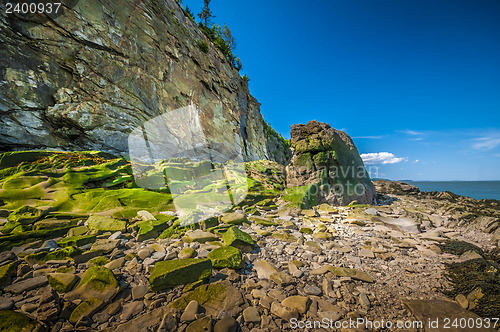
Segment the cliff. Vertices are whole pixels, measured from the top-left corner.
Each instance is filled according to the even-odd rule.
[[[249,92],[247,84],[235,69],[174,0],[115,1],[105,0],[68,1],[59,14],[50,16],[13,14],[5,15],[5,5],[0,4],[0,56],[3,60],[0,70],[0,151],[28,149],[99,150],[124,155],[128,154],[127,137],[134,129],[166,112],[193,104],[199,109],[204,133],[209,143],[222,144],[221,149],[229,155],[240,151],[246,160],[268,159],[283,163],[287,162],[288,147],[273,131],[267,130],[260,111],[258,102]]]

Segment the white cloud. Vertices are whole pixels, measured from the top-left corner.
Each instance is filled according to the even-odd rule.
[[[387,152],[381,152],[377,153],[371,153],[361,154],[361,158],[363,159],[364,163],[368,165],[381,164],[393,164],[408,160],[406,159],[408,158],[399,158],[394,155],[394,154]]]
[[[413,160],[413,163],[418,163],[419,161],[417,158],[414,162]]]
[[[412,130],[406,129],[405,130],[401,130],[397,131],[399,132],[410,135],[414,136],[425,135],[423,134],[425,133]]]
[[[476,150],[480,150],[484,151],[491,150],[495,148],[499,145],[500,145],[500,137],[496,136],[481,137],[473,140],[475,143],[472,144],[472,148]]]

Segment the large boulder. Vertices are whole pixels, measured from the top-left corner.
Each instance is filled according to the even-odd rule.
[[[78,299],[84,300],[94,298],[98,299],[105,303],[111,300],[119,291],[119,284],[112,271],[105,267],[94,265],[89,268],[85,273],[76,288],[70,292],[65,294],[65,299],[71,301]],[[92,304],[97,301],[91,300]]]
[[[382,194],[392,194],[396,195],[415,194],[420,192],[419,188],[413,185],[404,182],[396,181],[391,181],[380,179],[373,181],[373,184],[377,193]]]
[[[364,204],[370,204],[374,202],[375,190],[361,158],[352,140],[345,132],[333,129],[330,125],[313,120],[305,124],[291,125],[291,145],[294,153],[290,163],[286,168],[287,176],[287,192],[284,198],[302,207],[325,203],[333,205],[345,205],[353,201]]]

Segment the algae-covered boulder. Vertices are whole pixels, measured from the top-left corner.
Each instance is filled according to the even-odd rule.
[[[176,286],[190,283],[207,278],[211,275],[212,269],[212,264],[210,259],[194,259],[190,258],[188,259],[180,259],[165,261],[160,261],[155,264],[149,279],[150,287],[152,291],[157,291]]]
[[[69,226],[75,226],[76,224],[76,220],[73,221],[64,219],[44,219],[37,222],[33,225],[33,229],[36,230],[54,229],[61,228]]]
[[[92,243],[96,241],[96,236],[94,235],[82,235],[80,236],[76,236],[63,238],[62,240],[57,241],[57,243],[60,247],[77,246],[77,247]]]
[[[205,231],[201,230],[197,229],[199,230],[190,231],[186,232],[185,236],[182,239],[183,241],[188,243],[195,242],[203,243],[206,242],[214,241],[218,240],[218,238],[215,234]]]
[[[68,237],[79,236],[86,234],[89,230],[88,226],[76,226],[78,227],[74,227],[69,230],[67,235]]]
[[[227,280],[222,282],[212,283],[198,286],[192,291],[185,294],[180,298],[171,303],[169,306],[178,310],[184,310],[191,301],[196,300],[206,311],[207,315],[217,316],[223,309],[228,312],[230,316],[237,316],[242,310],[242,306],[245,302],[242,295],[238,289],[230,284]]]
[[[46,251],[27,255],[23,258],[31,265],[36,264],[42,264],[50,260],[57,260],[72,259],[76,256],[82,253],[82,250],[72,246],[50,252]]]
[[[88,218],[88,226],[91,230],[104,231],[113,231],[111,232],[120,231],[125,231],[126,227],[126,223],[125,221],[105,216],[93,215]]]
[[[247,218],[244,213],[238,212],[233,212],[222,216],[221,218],[221,222],[224,223],[234,225],[239,225],[245,222],[248,222]]]
[[[212,261],[212,266],[215,268],[226,268],[237,269],[241,267],[242,263],[242,256],[240,251],[236,248],[232,246],[226,246],[219,248],[215,249],[208,254],[208,258]]]
[[[88,298],[82,302],[74,309],[69,318],[69,322],[74,324],[78,322],[82,317],[86,316],[90,316],[100,309],[104,304],[103,300],[96,298]]]
[[[81,280],[75,289],[65,295],[65,299],[70,300],[96,298],[106,302],[112,299],[119,291],[119,285],[117,280],[112,271],[105,267],[94,265],[87,269]]]
[[[59,293],[65,293],[71,290],[79,280],[78,276],[72,273],[51,273],[47,275],[48,282],[52,289]]]
[[[223,242],[228,246],[232,246],[237,248],[244,252],[250,252],[254,246],[254,242],[250,236],[250,235],[242,231],[235,226],[233,226],[226,231],[223,236]]]
[[[375,190],[361,158],[351,138],[345,132],[334,129],[327,124],[313,120],[305,124],[291,125],[291,143],[294,153],[290,163],[286,168],[288,189],[292,187],[297,189],[288,190],[287,199],[303,207],[308,207],[325,202],[332,205],[345,205],[354,200],[366,205],[373,203],[375,196]]]
[[[18,222],[23,225],[28,225],[32,224],[43,216],[44,212],[45,211],[29,206],[23,206],[10,213],[8,217],[8,221]]]
[[[0,310],[0,331],[5,332],[27,332],[36,331],[40,324],[36,320],[21,313],[11,310]]]
[[[1,228],[1,232],[4,234],[16,234],[22,233],[26,230],[25,226],[20,223],[17,221],[10,221],[10,220]]]

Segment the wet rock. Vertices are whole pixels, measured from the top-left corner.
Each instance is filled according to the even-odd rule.
[[[204,331],[211,332],[213,331],[212,326],[212,320],[210,316],[206,316],[202,318],[201,318],[190,323],[187,327],[185,331],[188,332],[197,332]]]
[[[250,236],[250,235],[242,231],[235,226],[233,226],[226,231],[223,236],[223,240],[226,245],[235,247],[244,252],[250,252],[254,246],[254,242]]]
[[[216,323],[214,327],[214,332],[236,332],[238,327],[238,323],[236,321],[233,317],[228,316],[223,318]]]
[[[260,313],[256,307],[249,307],[244,310],[243,311],[243,318],[245,322],[250,323],[260,323],[261,321]]]
[[[241,252],[237,248],[230,246],[227,246],[215,249],[206,256],[212,261],[212,266],[215,268],[224,268],[237,269],[241,267],[243,263],[242,256]]]
[[[75,308],[71,314],[68,320],[73,324],[75,324],[80,321],[84,317],[90,316],[96,312],[104,305],[104,301],[98,298],[88,297]]]

